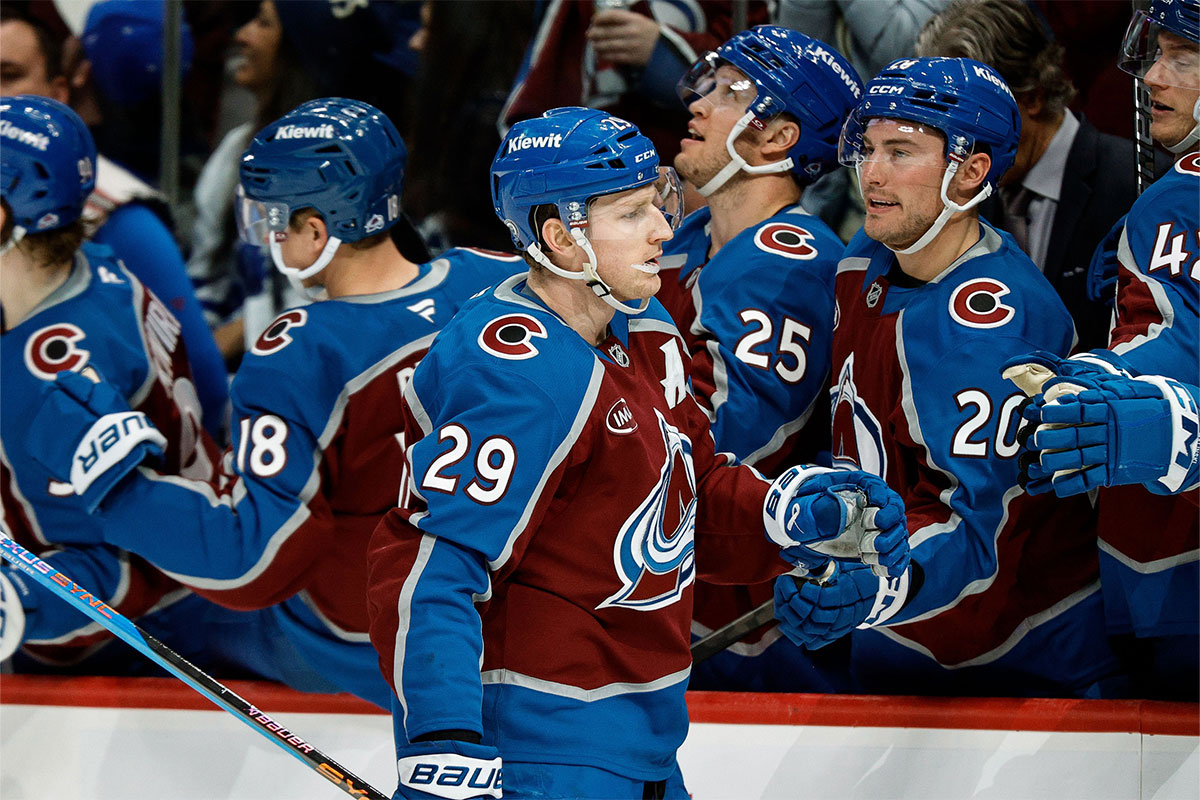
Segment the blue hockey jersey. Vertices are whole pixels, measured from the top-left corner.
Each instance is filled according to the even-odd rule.
[[[888,249],[859,232],[847,248],[837,276],[838,314],[834,339],[833,454],[835,463],[879,474],[904,498],[913,559],[923,570],[924,581],[887,626],[853,633],[852,654],[855,675],[867,691],[915,693],[980,693],[992,695],[1082,695],[1117,670],[1102,624],[1092,508],[1086,498],[1030,497],[1018,487],[1017,408],[1024,396],[1001,377],[1001,366],[1009,357],[1040,349],[1067,355],[1075,334],[1069,314],[1052,288],[1011,238],[981,223],[981,239],[941,274],[926,284],[907,278]]]
[[[398,700],[396,737],[401,744],[427,733],[450,729],[477,731],[508,760],[596,766],[639,781],[668,778],[688,726],[684,696],[690,665],[691,586],[696,577],[740,583],[765,581],[789,568],[763,534],[762,504],[769,485],[752,470],[715,453],[707,419],[688,389],[683,340],[657,300],[638,317],[615,313],[608,338],[595,347],[546,307],[517,275],[467,305],[440,335],[416,371],[405,397],[410,491],[402,507],[388,514],[372,537],[370,557],[371,635]]]
[[[405,443],[399,408],[402,390],[437,332],[471,296],[520,268],[524,261],[513,255],[457,248],[420,267],[418,278],[403,287],[386,293],[345,297],[286,311],[265,329],[244,359],[232,386],[233,434],[227,487],[182,480],[143,466],[103,507],[105,541],[140,554],[175,578],[214,601],[236,609],[268,608],[276,623],[313,670],[344,689],[386,706],[389,693],[368,638],[365,596],[367,540],[382,514],[397,503],[402,483]],[[170,520],[166,525],[148,525],[145,520]]]
[[[0,491],[5,527],[19,543],[47,560],[105,602],[152,633],[169,639],[170,626],[155,623],[172,615],[171,608],[191,594],[138,557],[103,542],[102,522],[54,496],[54,477],[30,455],[26,440],[27,428],[40,405],[42,385],[61,371],[88,369],[113,385],[135,410],[143,411],[168,439],[163,472],[213,481],[220,453],[202,430],[200,405],[190,375],[179,322],[132,276],[106,246],[85,244],[77,253],[68,279],[25,318],[3,332],[0,362]],[[27,614],[26,651],[40,660],[62,665],[90,654],[112,635],[35,584],[29,602],[36,608]],[[172,645],[186,653],[192,652],[176,637]]]
[[[825,224],[795,204],[737,234],[710,258],[711,209],[701,208],[687,217],[660,257],[662,287],[657,295],[687,342],[693,385],[698,401],[708,411],[717,447],[772,478],[795,463],[828,463],[829,409],[827,401],[833,328],[834,278],[845,245]],[[845,672],[840,663],[828,663],[829,669],[818,669],[809,655],[772,628],[751,633],[698,668],[693,675],[693,688],[789,691],[827,691],[850,688],[837,677]],[[718,586],[697,582],[693,634],[701,638],[773,598],[773,582],[750,587]],[[835,662],[837,646],[815,656],[821,662]]]
[[[1109,345],[1137,374],[1161,374],[1191,385],[1200,383],[1200,202],[1200,154],[1193,153],[1182,158],[1139,197],[1128,214],[1118,249],[1119,264],[1116,317]],[[1137,485],[1104,489],[1100,493],[1099,545],[1107,622],[1111,632],[1147,636],[1200,634],[1200,526],[1197,521],[1200,493],[1195,490],[1176,496],[1158,496]]]

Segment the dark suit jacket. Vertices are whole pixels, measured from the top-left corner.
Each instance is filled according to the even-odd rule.
[[[1043,273],[1056,289],[1074,319],[1081,350],[1106,346],[1111,313],[1109,306],[1088,300],[1086,291],[1088,266],[1095,249],[1119,218],[1127,212],[1136,198],[1134,145],[1132,141],[1100,132],[1085,119],[1080,118],[1080,126],[1067,158],[1060,198],[1052,226]],[[982,205],[981,213],[1001,229],[1007,229],[1002,206],[994,197]]]

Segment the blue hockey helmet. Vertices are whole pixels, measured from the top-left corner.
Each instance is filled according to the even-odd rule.
[[[377,108],[361,101],[334,97],[305,102],[259,132],[241,157],[240,173],[242,198],[238,210],[239,231],[244,241],[270,247],[276,266],[286,274],[305,279],[325,268],[340,242],[356,242],[391,228],[400,217],[400,199],[408,152],[394,124]],[[309,207],[323,217],[330,237],[326,250],[314,264],[300,271],[284,267],[278,243],[287,230],[292,214]]]
[[[1014,164],[1020,135],[1020,113],[1014,97],[1006,82],[990,67],[972,58],[902,58],[892,62],[867,84],[863,98],[847,119],[839,142],[839,160],[844,164],[858,168],[863,163],[863,138],[870,120],[879,118],[907,121],[935,129],[946,139],[944,156],[948,164],[942,178],[941,199],[945,208],[933,226],[914,244],[899,252],[914,253],[932,241],[952,214],[975,206],[995,191],[1000,177]],[[982,150],[990,155],[991,163],[980,191],[967,204],[957,204],[948,198],[948,187],[960,164],[973,154]]]
[[[545,112],[542,116],[518,122],[509,129],[494,158],[491,169],[493,208],[509,230],[515,245],[556,274],[569,278],[586,278],[598,296],[630,314],[642,310],[622,306],[611,296],[609,288],[595,272],[595,256],[586,240],[589,202],[598,197],[654,184],[659,191],[659,204],[672,228],[677,227],[682,215],[682,192],[672,169],[661,167],[655,145],[631,123],[598,110],[579,107],[563,107]],[[590,255],[584,273],[567,272],[553,265],[541,250],[539,232],[533,228],[532,211],[542,205],[555,205],[562,221]]]
[[[95,186],[94,176],[96,152],[92,136],[79,116],[67,106],[50,98],[33,95],[19,95],[0,100],[0,194],[10,210],[15,231],[5,246],[9,247],[27,233],[40,233],[64,227],[80,219],[85,202]]]
[[[1195,0],[1151,0],[1147,9],[1135,11],[1124,38],[1118,66],[1124,71],[1145,81],[1153,68],[1151,83],[1181,88],[1192,91],[1200,89],[1200,34],[1200,3]],[[1196,124],[1182,140],[1172,143],[1160,142],[1174,153],[1182,153],[1191,149],[1200,139],[1200,96],[1193,103],[1192,116]],[[1192,46],[1169,45],[1164,48],[1160,42],[1160,34],[1165,31],[1189,41]]]
[[[103,0],[92,5],[88,13],[81,39],[84,50],[91,64],[92,74],[101,92],[112,101],[121,105],[135,106],[160,93],[164,58],[163,39],[165,0]],[[183,20],[180,37],[181,41],[180,66],[184,75],[190,67],[194,49],[190,28]]]
[[[762,25],[738,33],[713,52],[705,54],[678,83],[677,92],[685,105],[709,94],[717,84],[717,72],[722,65],[733,66],[753,82],[756,90],[746,109],[746,116],[731,131],[726,144],[732,163],[699,190],[705,195],[711,194],[739,169],[752,173],[790,170],[808,183],[837,168],[838,140],[845,118],[862,97],[862,81],[849,61],[833,48],[802,33],[780,26]],[[777,164],[750,167],[735,150],[733,143],[747,125],[761,126],[772,117],[785,112],[793,116],[801,127],[800,139],[788,152],[789,159]]]

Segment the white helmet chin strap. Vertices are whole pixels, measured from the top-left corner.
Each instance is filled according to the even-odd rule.
[[[1173,145],[1168,146],[1164,145],[1168,151],[1174,154],[1184,153],[1193,148],[1200,140],[1200,97],[1198,97],[1193,109],[1192,115],[1196,123],[1190,132],[1179,142]]]
[[[317,274],[328,265],[342,241],[337,237],[329,236],[326,244],[315,262],[311,265],[302,269],[296,269],[285,266],[280,243],[272,236],[269,244],[269,248],[273,263],[279,271],[287,277],[302,280]]]
[[[978,205],[993,193],[992,183],[985,183],[976,196],[964,204],[957,204],[948,198],[948,188],[959,166],[959,162],[950,161],[943,177],[940,192],[943,209],[927,231],[911,245],[902,249],[897,249],[885,244],[889,249],[898,254],[913,254],[924,248],[938,235],[954,213],[966,211]],[[860,193],[865,197],[861,173],[861,163],[855,166],[858,179]]]
[[[6,253],[11,249],[26,235],[26,228],[19,226],[14,226],[10,237],[7,241],[0,245],[0,256]]]
[[[602,280],[597,273],[595,252],[581,228],[570,228],[571,235],[587,256],[583,272],[567,271],[555,265],[541,250],[540,246],[535,242],[530,244],[526,250],[534,260],[554,274],[570,280],[585,280],[596,295],[613,308],[629,315],[638,315],[645,311],[651,302],[649,298],[644,299],[640,307],[635,307],[621,302],[613,296],[611,287]],[[650,274],[657,274],[659,266],[647,264],[631,264],[631,267]]]
[[[750,174],[765,174],[788,171],[793,167],[793,161],[790,157],[782,161],[764,165],[751,166],[735,151],[734,142],[756,116],[753,111],[748,111],[732,128],[725,142],[727,150],[731,160],[709,181],[697,190],[703,197],[708,197],[724,185],[730,177],[740,171],[744,171]]]

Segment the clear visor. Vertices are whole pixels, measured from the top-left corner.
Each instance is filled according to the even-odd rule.
[[[1136,77],[1158,84],[1194,90],[1200,89],[1200,45],[1166,29],[1152,19],[1143,11],[1138,11],[1134,15],[1126,32],[1118,65],[1124,71]]]
[[[757,97],[758,88],[753,80],[712,51],[702,57],[677,84],[676,91],[686,108],[700,100],[707,102],[711,108],[727,106],[742,113],[748,110]]]
[[[280,238],[277,234],[286,235],[291,214],[288,205],[284,203],[256,200],[246,196],[240,184],[235,191],[235,213],[239,238],[247,244],[266,247],[272,241]]]
[[[876,117],[868,119],[864,125],[855,114],[845,123],[839,142],[839,162],[856,170],[864,187],[872,183],[886,184],[893,179],[907,186],[926,186],[940,189],[947,166],[952,162],[962,163],[974,153],[974,145],[959,136],[952,147],[947,149],[946,139],[939,130],[910,121]]]
[[[587,238],[592,241],[622,239],[634,240],[646,237],[650,228],[659,226],[658,215],[664,219],[672,232],[678,228],[684,214],[682,186],[674,168],[659,166],[659,175],[654,183],[609,195],[602,195],[592,201],[588,210]]]

